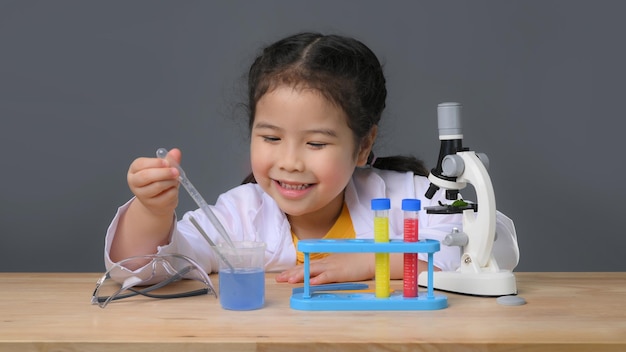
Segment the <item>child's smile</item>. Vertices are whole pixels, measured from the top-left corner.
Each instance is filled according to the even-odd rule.
[[[280,193],[286,198],[294,198],[294,199],[302,197],[315,185],[312,184],[292,183],[281,181],[276,180],[277,188]]]

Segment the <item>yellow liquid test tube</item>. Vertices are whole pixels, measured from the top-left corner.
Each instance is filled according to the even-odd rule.
[[[390,200],[387,198],[378,198],[371,201],[371,206],[374,213],[374,242],[381,243],[389,242],[389,218]],[[376,298],[388,298],[390,295],[390,266],[389,253],[375,253],[375,294]]]

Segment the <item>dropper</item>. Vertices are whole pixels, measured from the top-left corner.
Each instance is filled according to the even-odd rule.
[[[211,240],[207,233],[205,232],[197,221],[194,217],[190,215],[189,219],[192,223],[205,239],[209,244],[211,248],[215,251],[224,263],[230,268],[233,273],[235,270],[233,266],[218,248],[215,243]]]
[[[179,164],[173,161],[170,161],[170,165],[179,171],[179,181],[187,191],[191,197],[205,214],[227,244],[234,248],[234,245],[229,235],[219,220],[210,208],[208,204],[187,177],[185,173]],[[157,158],[165,159],[168,152],[168,150],[164,148],[159,148],[156,152]]]

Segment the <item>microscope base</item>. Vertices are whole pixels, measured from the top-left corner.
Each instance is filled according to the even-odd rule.
[[[458,271],[452,272],[433,272],[433,288],[439,290],[458,293],[481,296],[499,296],[517,294],[517,290],[515,276],[511,271],[502,270],[497,272],[481,272],[477,273],[471,272],[462,272]],[[422,272],[419,276],[419,285],[426,286],[428,282],[427,272]]]

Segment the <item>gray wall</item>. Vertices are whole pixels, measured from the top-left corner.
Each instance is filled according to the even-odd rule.
[[[626,2],[616,1],[208,1],[0,1],[0,145],[3,157],[0,163],[0,271],[102,271],[103,236],[116,208],[132,196],[125,182],[127,167],[136,156],[152,156],[158,147],[181,147],[187,174],[210,203],[225,190],[237,185],[248,171],[247,135],[244,112],[237,105],[243,101],[243,75],[259,47],[302,29],[353,35],[368,44],[385,63],[390,97],[376,150],[379,155],[414,153],[432,166],[438,154],[436,104],[454,100],[464,104],[464,144],[490,156],[492,177],[499,209],[515,219],[522,257],[518,271],[625,271],[623,252],[626,242],[621,219],[624,213],[626,163],[619,149],[622,143],[626,51],[624,43]],[[195,206],[185,193],[181,193],[180,213]]]

